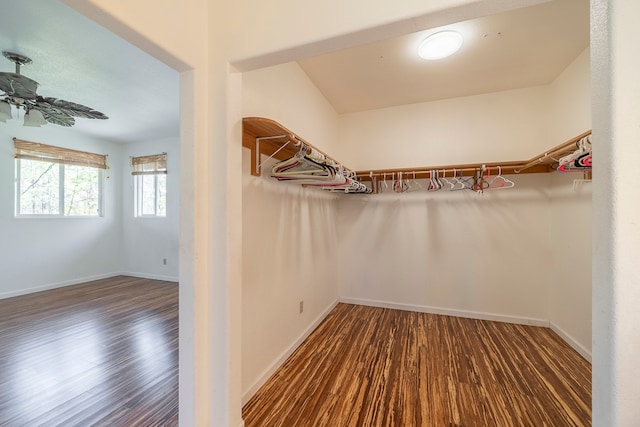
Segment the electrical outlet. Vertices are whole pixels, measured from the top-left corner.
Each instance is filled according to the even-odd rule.
[[[163,258],[163,265],[167,265],[167,259],[165,258]]]
[[[303,313],[304,307],[304,303],[302,299],[299,303],[299,312],[300,314]]]

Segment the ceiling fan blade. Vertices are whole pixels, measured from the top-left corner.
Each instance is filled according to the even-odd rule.
[[[36,105],[45,107],[45,108],[57,110],[70,116],[92,119],[108,119],[108,117],[102,113],[91,108],[80,104],[67,101],[60,99],[49,97],[44,97],[38,96],[36,100]]]
[[[25,99],[32,99],[36,98],[36,91],[38,86],[37,82],[22,75],[13,73],[0,72],[0,89],[8,95],[8,96]]]
[[[75,119],[66,113],[55,108],[49,108],[42,105],[37,105],[36,109],[40,111],[47,122],[58,125],[66,127],[72,127],[75,123]]]

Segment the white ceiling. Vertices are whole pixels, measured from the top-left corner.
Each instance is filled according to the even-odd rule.
[[[22,67],[21,73],[40,83],[38,95],[59,98],[88,106],[109,116],[109,120],[94,120],[78,118],[73,130],[97,137],[123,143],[179,136],[179,76],[177,72],[58,1],[46,0],[0,0],[0,49],[18,52],[31,58],[34,63]],[[0,71],[13,72],[16,66],[0,55]]]
[[[589,44],[589,0],[555,0],[543,4],[407,35],[297,61],[339,114],[435,100],[548,84],[560,74]],[[437,61],[426,61],[417,56],[418,45],[426,36],[444,29],[454,29],[463,35],[463,45],[460,51],[448,58]]]

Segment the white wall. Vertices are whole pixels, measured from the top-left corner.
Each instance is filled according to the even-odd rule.
[[[554,134],[554,139],[560,142],[566,141],[591,128],[590,52],[588,47],[573,60],[571,64],[554,80],[550,86],[552,100],[551,123]]]
[[[573,179],[583,179],[582,174],[567,173],[551,175],[549,194],[551,199],[549,210],[551,238],[550,245],[550,254],[554,254],[549,260],[553,266],[546,278],[549,292],[549,318],[552,328],[583,355],[587,360],[591,360],[591,326],[592,322],[591,301],[591,269],[592,265],[591,254],[592,247],[591,236],[592,215],[591,192],[592,183],[578,183],[574,190]]]
[[[338,138],[337,131],[338,115],[330,104],[296,62],[291,62],[254,71],[243,73],[242,77],[243,81],[243,117],[250,117],[255,116],[268,118],[277,121],[315,146],[331,155],[338,151]]]
[[[122,206],[120,194],[121,182],[121,147],[114,143],[86,138],[69,129],[48,125],[38,128],[23,127],[20,120],[13,119],[0,126],[0,187],[0,246],[2,277],[0,284],[0,298],[12,296],[113,275],[119,271],[121,260],[121,216]],[[109,170],[105,171],[104,188],[104,216],[88,218],[18,218],[14,217],[15,171],[13,137],[36,142],[108,155]]]
[[[122,251],[123,259],[121,268],[124,273],[139,277],[145,277],[165,280],[178,281],[179,221],[180,191],[179,193],[180,155],[178,138],[167,138],[158,140],[139,142],[127,145],[123,149],[124,154],[122,160],[122,220],[123,226]],[[134,216],[134,180],[131,174],[130,157],[163,153],[167,153],[167,217],[157,217],[151,218]],[[163,264],[163,259],[167,259],[167,265]]]
[[[553,273],[547,280],[549,284],[549,305],[551,326],[589,360],[591,360],[591,326],[592,322],[591,301],[591,259],[592,241],[591,234],[592,214],[591,197],[592,183],[577,183],[574,190],[573,179],[583,179],[582,173],[553,174],[550,183],[551,246],[554,266]],[[551,84],[552,107],[554,134],[559,142],[567,140],[591,128],[590,75],[589,48],[575,59],[559,77]]]
[[[274,160],[267,162],[261,177],[250,176],[250,151],[245,148],[243,155],[243,209],[242,222],[243,226],[242,343],[242,390],[244,403],[314,328],[338,299],[336,209],[336,196],[317,189],[304,188],[295,184],[289,185],[272,180],[268,175]],[[332,145],[336,142],[337,114],[297,64],[289,63],[243,74],[243,116],[262,116],[276,120],[314,145],[331,153]],[[304,313],[299,313],[299,301],[304,301]]]
[[[488,313],[495,318],[510,316],[512,320],[544,319],[585,356],[589,357],[591,310],[589,301],[590,267],[590,196],[588,183],[580,193],[574,193],[571,179],[549,175],[511,176],[518,186],[512,190],[488,192],[483,196],[467,192],[356,197],[344,197],[339,203],[339,222],[341,296],[350,300],[455,314]],[[356,169],[403,167],[527,159],[590,128],[588,51],[584,51],[551,85],[342,115],[339,119],[340,158]],[[575,232],[575,238],[557,243],[558,233]],[[581,266],[579,274],[572,271],[576,264]]]
[[[542,255],[548,253],[548,178],[518,176],[513,178],[518,184],[517,190],[489,193],[480,198],[471,193],[435,194],[421,197],[391,196],[386,199],[372,197],[358,208],[351,202],[340,201],[341,274],[342,296],[356,300],[386,301],[411,308],[462,314],[469,312],[491,313],[493,317],[510,316],[514,319],[549,319],[546,295],[546,281],[538,277],[541,268],[551,262]],[[550,102],[548,86],[525,89],[398,107],[340,116],[340,139],[346,151],[345,163],[357,169],[384,168],[526,159],[561,141],[553,139],[546,113]],[[371,251],[372,244],[366,244],[372,229],[386,237],[376,240],[373,257],[362,255],[358,262],[343,261],[348,254]],[[397,226],[405,231],[396,234]]]
[[[338,205],[338,224],[341,297],[352,302],[447,314],[545,325],[548,314],[546,295],[546,256],[549,252],[548,229],[548,198],[545,188],[549,178],[545,176],[519,176],[511,177],[517,184],[516,189],[488,191],[483,195],[468,191],[398,194],[393,193],[368,196],[343,196]]]
[[[340,276],[341,296],[349,300],[375,304],[389,303],[402,308],[507,320],[545,325],[549,317],[545,273],[549,266],[549,196],[547,192],[548,176],[510,176],[516,183],[516,189],[488,191],[483,195],[468,191],[344,197],[339,202]],[[551,138],[548,112],[550,99],[548,86],[530,88],[342,115],[339,119],[339,133],[346,164],[357,169],[404,167],[526,159],[558,143]]]
[[[336,211],[335,196],[318,189],[303,188],[299,185],[274,182],[265,177],[254,177],[247,173],[243,177],[243,259],[242,378],[243,402],[246,402],[325,316],[338,300],[338,279],[337,274],[338,238],[336,230]],[[245,149],[243,169],[250,170],[250,151]],[[299,301],[303,301],[303,313],[299,313]]]
[[[640,211],[636,166],[640,153],[639,99],[640,89],[640,58],[637,53],[640,30],[636,22],[640,12],[640,3],[623,0],[592,0],[591,24],[592,28],[592,77],[591,81],[593,117],[594,153],[597,157],[597,168],[594,173],[593,194],[593,320],[593,426],[635,426],[640,418],[640,372],[637,368],[637,362],[640,358],[640,335],[637,328],[640,323],[640,266],[637,259],[640,249],[640,223],[637,216]]]
[[[533,156],[555,144],[550,131],[546,111],[549,106],[548,86],[535,87],[432,102],[413,104],[341,115],[339,121],[340,158],[345,164],[357,170],[483,162],[522,160]]]

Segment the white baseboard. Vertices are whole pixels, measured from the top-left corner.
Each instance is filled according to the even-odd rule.
[[[149,279],[165,281],[175,282],[179,281],[178,277],[172,276],[167,276],[151,274],[135,272],[120,272],[119,275],[129,276],[133,277]]]
[[[0,293],[0,299],[4,299],[53,289],[65,287],[92,281],[119,276],[123,275],[126,276],[174,282],[178,282],[178,278],[169,276],[150,275],[142,273],[124,272],[110,272],[112,273],[107,273],[64,281],[12,291],[8,292]]]
[[[592,361],[592,353],[588,350],[574,338],[569,334],[554,323],[550,321],[550,329],[552,330],[559,336],[569,345],[575,350],[584,358],[591,363]]]
[[[243,407],[258,390],[275,372],[302,343],[319,325],[333,309],[338,304],[339,300],[336,300],[329,305],[303,332],[269,367],[265,370],[248,390],[242,395],[242,405]]]
[[[0,293],[0,299],[9,298],[28,294],[58,288],[69,286],[92,281],[113,277],[123,274],[119,272],[114,272],[91,276],[75,279],[38,286],[2,293]]]
[[[489,313],[461,310],[434,307],[399,303],[395,303],[373,300],[341,297],[339,302],[361,305],[402,310],[460,317],[484,320],[496,321],[510,323],[544,327],[549,327],[549,321],[543,319],[529,318]]]

